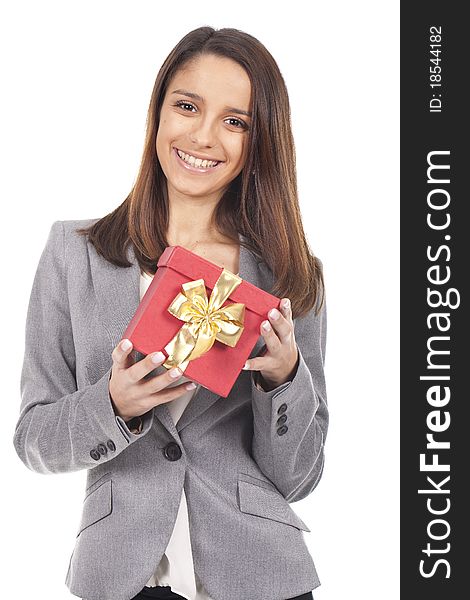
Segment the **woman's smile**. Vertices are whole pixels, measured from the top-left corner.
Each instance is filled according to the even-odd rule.
[[[224,161],[220,161],[216,162],[205,159],[197,158],[191,154],[185,153],[174,146],[172,153],[178,164],[188,172],[196,174],[207,174],[218,170],[224,163]]]

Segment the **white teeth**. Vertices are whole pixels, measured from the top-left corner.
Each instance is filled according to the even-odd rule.
[[[180,158],[189,164],[198,168],[202,168],[213,167],[217,165],[219,161],[211,161],[207,160],[197,159],[191,155],[185,153],[179,150],[176,150]]]

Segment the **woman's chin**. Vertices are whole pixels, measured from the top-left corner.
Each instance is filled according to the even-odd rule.
[[[181,184],[168,182],[170,185],[173,191],[180,195],[189,197],[193,197],[194,199],[201,198],[207,198],[214,194],[218,191],[208,186],[196,185],[183,185]]]

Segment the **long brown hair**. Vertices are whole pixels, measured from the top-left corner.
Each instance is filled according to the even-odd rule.
[[[169,208],[166,180],[156,154],[156,140],[161,108],[168,85],[176,72],[192,59],[209,54],[232,59],[244,68],[251,81],[252,126],[249,133],[247,158],[243,169],[222,196],[213,214],[212,223],[218,232],[239,244],[238,232],[246,238],[245,246],[266,263],[273,275],[273,286],[270,292],[279,297],[290,297],[294,318],[305,315],[312,307],[319,313],[324,301],[324,284],[321,264],[310,249],[303,228],[298,200],[295,149],[291,127],[289,98],[285,82],[273,57],[257,39],[242,31],[232,28],[215,29],[205,25],[184,36],[167,57],[157,75],[149,105],[143,154],[139,171],[131,192],[120,206],[87,228],[77,230],[81,235],[86,235],[98,253],[116,266],[130,267],[126,254],[128,245],[133,244],[136,257],[141,268],[155,274],[157,260],[167,246],[166,233],[168,229]]]

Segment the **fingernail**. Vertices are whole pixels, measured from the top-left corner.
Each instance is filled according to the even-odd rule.
[[[179,377],[183,374],[182,373],[178,367],[174,367],[169,371],[170,377],[175,378]]]
[[[161,362],[164,360],[165,356],[162,352],[158,352],[152,356],[151,361],[156,364]]]
[[[273,309],[269,312],[269,316],[273,319],[275,320],[279,318],[279,311],[275,310],[277,309]]]
[[[245,363],[242,369],[245,370],[249,369],[249,365],[248,361],[246,362]]]
[[[269,322],[265,321],[267,322],[263,322],[262,326],[265,331],[269,331],[271,330],[271,326]]]
[[[283,306],[285,309],[289,308],[290,304],[290,301],[291,300],[288,299],[284,300],[283,305]]]
[[[195,383],[193,382],[191,382],[189,383],[185,386],[186,391],[187,390],[191,390],[197,387]]]
[[[132,343],[127,339],[126,339],[121,343],[121,347],[123,351],[125,351],[129,349],[131,347]]]

